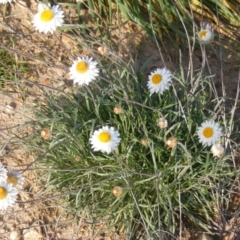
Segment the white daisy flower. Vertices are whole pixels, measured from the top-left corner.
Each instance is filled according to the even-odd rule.
[[[7,173],[7,177],[6,182],[16,188],[21,188],[23,184],[24,179],[20,173],[19,171],[15,170],[9,170]]]
[[[33,20],[33,24],[36,29],[37,30],[46,34],[49,33],[53,34],[53,32],[58,28],[56,27],[62,26],[63,22],[64,22],[63,17],[64,19],[64,14],[62,10],[60,9],[58,5],[52,6],[52,8],[50,4],[39,3],[38,8],[38,13],[34,16]]]
[[[70,79],[72,79],[74,83],[76,83],[79,85],[87,84],[87,85],[96,78],[99,74],[99,69],[96,67],[97,63],[96,61],[93,61],[91,57],[78,57],[78,59],[74,61],[70,69]]]
[[[199,41],[204,44],[207,44],[212,42],[214,38],[214,32],[210,24],[206,22],[204,22],[202,27],[200,31],[196,34],[198,34]]]
[[[8,184],[4,182],[0,182],[0,210],[5,210],[10,206],[11,206],[15,203],[16,199],[16,194],[17,196],[18,192],[11,184]]]
[[[108,154],[116,149],[119,144],[121,140],[119,132],[112,127],[105,126],[100,129],[95,131],[94,132],[90,139],[91,147],[93,150],[94,151],[100,151],[104,153],[105,152]]]
[[[211,121],[206,121],[202,123],[200,127],[198,127],[197,134],[198,134],[199,140],[202,144],[206,146],[210,146],[216,143],[220,137],[222,133],[222,130],[218,123],[213,122],[215,121],[209,120]]]
[[[0,164],[0,182],[2,182],[6,181],[7,177],[7,171],[1,163]]]
[[[154,93],[158,93],[162,94],[166,89],[168,89],[171,82],[171,72],[165,68],[162,69],[158,68],[156,70],[149,75],[148,87],[152,95]]]
[[[10,3],[16,1],[14,0],[0,0],[0,4],[5,4],[9,2]]]
[[[219,143],[215,143],[213,146],[212,144],[211,151],[213,153],[213,157],[214,156],[220,157],[223,156],[224,152],[224,150],[223,146]]]

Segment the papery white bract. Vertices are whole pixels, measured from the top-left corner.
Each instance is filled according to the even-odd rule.
[[[39,3],[38,8],[38,13],[34,16],[33,20],[33,24],[36,29],[40,32],[42,32],[46,34],[49,33],[53,34],[53,33],[57,28],[58,27],[62,26],[63,22],[64,22],[63,17],[64,19],[64,14],[63,12],[58,5],[51,6],[50,4]]]
[[[7,177],[7,171],[4,166],[0,163],[0,182],[1,182],[4,181],[2,182],[6,181]]]
[[[222,157],[224,153],[224,147],[219,143],[215,143],[213,146],[212,144],[211,151],[213,154],[213,156]]]
[[[147,85],[152,95],[154,93],[158,93],[162,94],[165,90],[169,88],[171,81],[171,72],[165,68],[159,69],[161,68],[158,68],[150,74],[148,78],[149,78]]]
[[[21,188],[23,184],[24,179],[20,173],[19,171],[15,170],[9,170],[7,173],[7,177],[6,181],[8,184],[12,184],[13,187],[17,188]]]
[[[221,136],[222,132],[222,130],[218,123],[213,122],[215,121],[210,120],[202,123],[200,127],[199,126],[197,132],[199,139],[199,141],[205,146],[210,146],[214,144],[218,141]]]
[[[74,83],[77,83],[78,85],[82,85],[86,84],[87,85],[92,81],[96,79],[96,78],[99,74],[99,70],[96,65],[97,65],[97,62],[92,60],[92,58],[86,57],[78,57],[78,59],[74,61],[70,69],[70,79],[72,79]]]
[[[210,23],[205,22],[204,24],[203,22],[203,25],[201,29],[197,34],[200,42],[204,44],[207,44],[212,42],[214,38],[214,32],[210,24]]]
[[[93,150],[94,151],[100,151],[108,154],[115,150],[118,146],[121,140],[119,132],[112,127],[105,126],[100,129],[95,131],[94,132],[90,139],[91,147]]]
[[[4,182],[0,182],[0,210],[6,210],[6,209],[14,204],[16,200],[16,196],[18,193],[18,191],[10,184],[8,184]]]

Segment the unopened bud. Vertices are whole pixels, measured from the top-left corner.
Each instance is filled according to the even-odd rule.
[[[168,125],[168,121],[164,118],[159,118],[157,122],[157,125],[162,129],[167,127]]]
[[[176,138],[172,137],[170,138],[166,141],[167,146],[171,148],[172,148],[176,147],[177,143],[177,142]]]
[[[212,152],[214,156],[220,157],[223,156],[224,152],[224,148],[223,147],[220,143],[217,143],[213,145],[212,144],[211,151]]]
[[[121,114],[122,112],[123,111],[121,106],[120,105],[116,105],[114,108],[114,113],[117,114]]]
[[[43,129],[41,132],[41,136],[44,140],[48,140],[49,139],[51,135],[51,131],[48,129]]]
[[[123,189],[121,187],[117,186],[115,186],[112,191],[113,195],[117,197],[121,195],[123,191]]]

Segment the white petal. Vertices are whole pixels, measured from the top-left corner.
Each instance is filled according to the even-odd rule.
[[[99,70],[96,65],[97,65],[97,62],[93,61],[91,57],[78,57],[78,59],[74,61],[70,69],[69,76],[70,74],[70,79],[72,79],[74,83],[79,84],[77,85],[82,85],[86,84],[87,85],[98,77],[99,73]],[[79,73],[76,69],[76,67],[79,62],[85,62],[88,66],[88,70],[84,73]]]
[[[171,83],[171,72],[168,70],[164,68],[163,69],[157,68],[155,71],[151,72],[148,78],[149,78],[147,85],[151,94],[155,93],[159,93],[161,94],[167,89],[168,89]],[[157,84],[153,83],[152,78],[155,74],[158,74],[162,76],[162,79],[159,84]]]
[[[115,150],[118,146],[121,140],[119,132],[112,127],[105,126],[100,129],[95,131],[94,132],[90,139],[91,149],[92,147],[93,151],[100,151],[108,154]],[[99,135],[103,132],[107,132],[111,137],[110,141],[108,142],[101,142],[99,139]]]

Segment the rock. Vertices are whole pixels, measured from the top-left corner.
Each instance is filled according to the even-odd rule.
[[[9,239],[12,240],[20,240],[20,235],[18,231],[12,231],[9,236]]]
[[[30,230],[28,231],[27,229],[26,233],[23,234],[23,240],[34,240],[32,239],[37,240],[41,240],[42,238],[42,236],[35,230]]]
[[[211,235],[203,233],[199,238],[198,240],[214,240],[214,239]]]

